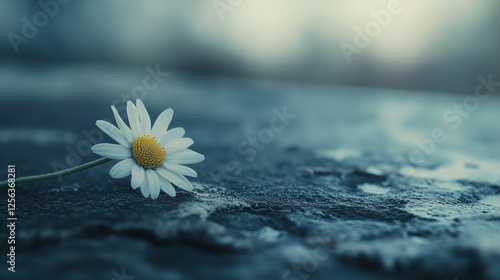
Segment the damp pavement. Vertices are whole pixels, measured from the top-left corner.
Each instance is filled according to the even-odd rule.
[[[55,171],[56,166],[69,166],[97,159],[88,149],[91,143],[113,141],[96,132],[95,120],[112,118],[110,104],[122,109],[132,94],[142,98],[153,120],[164,109],[172,107],[175,112],[171,127],[182,126],[195,142],[192,148],[206,156],[206,161],[192,166],[200,175],[192,180],[195,190],[191,193],[180,190],[174,199],[163,193],[156,201],[143,198],[139,191],[131,189],[129,179],[113,179],[108,175],[112,162],[61,179],[18,184],[16,188],[16,273],[7,272],[7,229],[2,229],[2,279],[276,279],[500,279],[500,110],[500,88],[485,100],[473,99],[474,94],[431,93],[251,80],[227,77],[191,75],[172,72],[166,77],[159,77],[157,88],[146,91],[133,91],[149,73],[143,69],[105,69],[94,67],[52,66],[28,72],[22,66],[9,72],[2,68],[0,149],[2,166],[15,164],[18,177]],[[2,203],[1,218],[6,222],[7,206]],[[461,105],[462,111],[456,111],[454,104]]]

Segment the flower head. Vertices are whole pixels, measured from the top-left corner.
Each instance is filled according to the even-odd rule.
[[[184,176],[196,177],[197,173],[192,169],[183,165],[197,163],[204,160],[204,156],[187,148],[194,143],[192,139],[183,137],[185,133],[184,129],[180,127],[171,129],[168,128],[173,116],[173,109],[167,109],[160,114],[152,127],[150,117],[141,100],[137,99],[135,106],[130,100],[127,105],[127,115],[131,127],[127,126],[118,113],[115,107],[111,106],[118,127],[106,121],[98,120],[96,125],[119,144],[112,144],[104,143],[93,145],[92,151],[101,156],[112,159],[121,160],[110,169],[110,176],[114,178],[122,178],[131,175],[131,185],[133,189],[139,188],[144,197],[151,196],[153,200],[157,199],[161,190],[174,198],[176,192],[172,184],[187,191],[193,191],[193,186]]]

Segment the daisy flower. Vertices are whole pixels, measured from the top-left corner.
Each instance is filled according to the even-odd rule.
[[[185,133],[184,129],[180,127],[171,129],[168,128],[173,116],[173,110],[169,108],[162,112],[152,126],[150,118],[142,101],[137,98],[136,105],[128,100],[127,107],[127,114],[130,127],[125,124],[114,106],[111,106],[118,128],[106,121],[98,120],[95,125],[119,144],[100,143],[93,146],[92,151],[101,156],[120,161],[111,168],[110,176],[114,178],[123,178],[131,175],[131,187],[135,189],[140,188],[142,195],[146,198],[150,196],[154,200],[158,198],[161,189],[172,197],[177,196],[173,185],[188,191],[193,191],[193,186],[184,176],[196,177],[197,173],[192,169],[183,165],[198,163],[204,160],[204,156],[187,148],[194,143],[192,139],[183,137]]]

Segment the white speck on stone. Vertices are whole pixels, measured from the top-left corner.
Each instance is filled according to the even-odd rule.
[[[333,159],[337,161],[342,161],[349,158],[358,158],[362,155],[360,151],[349,148],[344,147],[340,147],[340,148],[333,150],[325,150],[318,152],[318,156],[322,157],[327,158]]]
[[[379,176],[384,175],[384,172],[381,170],[375,167],[368,167],[366,170],[366,172],[370,174]]]
[[[358,185],[357,187],[366,193],[377,194],[386,194],[390,189],[391,188],[386,188],[373,184],[366,183],[364,184]]]
[[[260,239],[266,242],[276,242],[279,237],[281,233],[278,231],[270,227],[266,226],[254,233]]]

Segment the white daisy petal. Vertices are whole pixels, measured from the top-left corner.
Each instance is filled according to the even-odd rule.
[[[136,106],[138,114],[140,119],[141,131],[142,135],[149,135],[151,130],[151,121],[148,113],[144,105],[140,99],[136,99]]]
[[[101,156],[112,159],[118,159],[120,160],[132,157],[131,150],[121,145],[117,144],[100,143],[95,145],[91,148],[93,152]]]
[[[123,178],[127,176],[131,175],[132,169],[132,168],[135,164],[135,162],[132,158],[128,158],[119,162],[113,166],[109,173],[111,177],[116,178]]]
[[[197,173],[192,169],[183,165],[204,161],[204,156],[189,149],[194,142],[191,138],[184,138],[185,132],[182,127],[168,129],[171,123],[174,111],[170,108],[163,111],[152,126],[150,117],[143,102],[137,98],[135,105],[132,101],[127,101],[127,112],[129,127],[123,120],[115,107],[111,106],[116,122],[116,126],[106,121],[99,120],[95,123],[101,130],[119,144],[101,143],[93,146],[92,151],[97,154],[110,159],[121,160],[110,169],[110,176],[114,178],[122,178],[131,175],[130,184],[133,189],[140,189],[141,193],[145,198],[150,197],[155,201],[162,191],[173,197],[177,196],[175,186],[191,192],[194,186],[183,176],[197,177]],[[132,145],[140,136],[141,139],[136,146]]]
[[[186,149],[194,143],[194,141],[190,138],[181,138],[171,141],[164,146],[165,150],[166,150],[167,154],[181,149]]]
[[[149,188],[147,177],[145,177],[143,182],[140,186],[140,190],[143,196],[146,198],[148,197],[150,193]]]
[[[149,169],[147,170],[146,171],[146,175],[149,187],[149,191],[152,199],[155,200],[157,199],[160,193],[160,184],[158,176],[156,172],[150,169]]]
[[[165,162],[164,164],[164,168],[165,167],[173,172],[175,172],[184,175],[184,176],[197,177],[197,173],[192,169],[188,167],[181,165],[173,163]]]
[[[158,116],[151,130],[151,135],[153,136],[157,136],[163,134],[161,133],[165,133],[169,126],[173,116],[173,110],[170,108],[165,110]]]
[[[133,138],[131,129],[127,126],[118,113],[115,107],[113,106],[111,106],[115,119],[116,123],[117,123],[118,127],[122,133],[130,143],[132,142],[134,138]]]
[[[136,164],[134,164],[132,168],[131,186],[132,186],[133,189],[137,189],[144,181],[145,179],[145,175],[144,168]]]
[[[167,131],[162,137],[159,142],[162,147],[163,145],[163,147],[168,143],[176,139],[183,137],[185,133],[184,129],[181,127],[177,127],[179,128],[174,128],[170,130]]]
[[[165,161],[170,163],[185,164],[192,164],[201,162],[206,158],[201,154],[200,154],[188,149],[183,149],[185,150],[180,150],[166,155],[166,159]]]
[[[168,194],[169,196],[174,197],[176,196],[176,192],[174,187],[173,186],[167,179],[162,176],[158,176],[158,178],[160,182],[161,190]]]
[[[102,120],[98,120],[97,122],[96,120],[96,126],[98,127],[105,133],[118,143],[128,148],[130,148],[130,141],[124,136],[120,130],[110,123]]]
[[[128,118],[132,131],[134,138],[142,136],[141,131],[141,127],[139,118],[136,107],[134,105],[131,101],[127,101],[127,112]]]
[[[162,167],[158,168],[157,170],[158,174],[162,176],[174,184],[178,187],[188,191],[192,191],[193,187],[189,181],[183,176],[179,174],[173,172],[169,170],[162,166]]]

